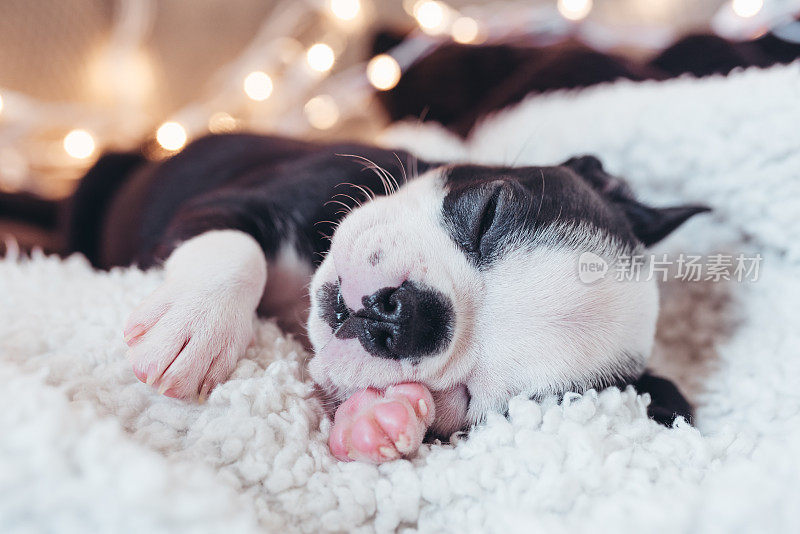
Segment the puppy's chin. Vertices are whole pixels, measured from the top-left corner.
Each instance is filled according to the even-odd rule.
[[[380,389],[408,380],[413,373],[409,364],[404,364],[400,361],[376,357],[368,354],[357,339],[339,339],[329,332],[330,340],[318,347],[309,364],[309,371],[313,381],[330,395],[343,399],[356,390],[372,387]],[[322,327],[328,328],[323,323]]]

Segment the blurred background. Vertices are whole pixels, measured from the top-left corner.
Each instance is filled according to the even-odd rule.
[[[70,195],[80,177],[104,151],[142,151],[153,160],[170,156],[198,136],[243,130],[275,133],[316,139],[341,138],[369,140],[393,120],[436,121],[464,137],[480,117],[541,91],[588,86],[620,78],[661,80],[687,73],[698,76],[728,72],[733,68],[787,63],[800,56],[799,0],[535,0],[478,2],[474,0],[115,0],[4,0],[0,5],[0,238],[11,234],[17,241],[57,249],[49,233],[58,222],[54,203]]]

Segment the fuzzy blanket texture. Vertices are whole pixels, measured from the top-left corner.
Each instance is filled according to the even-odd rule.
[[[662,427],[645,417],[647,398],[615,389],[570,396],[561,404],[513,398],[507,417],[500,415],[449,443],[425,445],[417,457],[377,466],[334,461],[325,445],[329,428],[303,366],[310,355],[269,321],[260,322],[254,343],[228,383],[217,388],[203,406],[162,397],[133,377],[120,332],[127,313],[159,283],[162,273],[126,269],[95,273],[82,258],[5,258],[0,268],[0,532],[439,532],[703,532],[796,531],[800,525],[800,397],[797,386],[800,375],[800,218],[800,64],[700,80],[684,78],[662,83],[617,83],[587,90],[535,97],[486,121],[466,143],[433,126],[397,125],[385,133],[385,144],[408,147],[424,157],[510,164],[550,164],[584,152],[599,155],[609,170],[628,178],[640,197],[655,204],[699,200],[714,206],[714,214],[694,219],[656,249],[659,254],[761,253],[762,259],[758,281],[685,282],[672,279],[662,284],[662,309],[652,367],[677,381],[697,407],[696,426]]]

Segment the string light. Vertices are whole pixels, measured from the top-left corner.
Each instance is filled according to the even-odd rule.
[[[261,71],[253,71],[244,78],[243,87],[244,91],[249,98],[255,101],[263,101],[271,96],[273,89],[273,82],[269,75]]]
[[[182,148],[186,143],[187,139],[187,135],[186,131],[182,125],[173,121],[169,121],[162,124],[158,129],[156,133],[156,140],[165,150],[176,151]]]
[[[95,150],[95,142],[93,137],[88,131],[81,129],[76,129],[69,132],[64,138],[63,143],[63,147],[67,154],[73,158],[78,159],[85,159],[91,156]]]
[[[737,16],[744,18],[751,18],[760,12],[764,4],[763,0],[733,0],[731,5],[734,12]]]
[[[156,76],[152,61],[148,54],[142,50],[132,50],[128,53],[121,55],[112,50],[103,48],[97,51],[88,61],[88,88],[91,92],[92,96],[101,102],[113,104],[123,102],[130,107],[141,106],[146,106],[154,94],[156,83]]]
[[[329,6],[332,13],[339,19],[347,21],[352,20],[357,17],[360,10],[360,0],[331,0]]]
[[[224,112],[216,112],[209,118],[208,127],[209,131],[216,134],[232,132],[236,130],[238,126],[238,121],[228,113]]]
[[[435,0],[426,0],[416,3],[413,9],[413,14],[421,28],[428,33],[440,33],[444,30],[445,16],[445,8],[443,4]]]
[[[593,6],[593,0],[558,0],[557,7],[562,16],[567,19],[573,21],[578,21],[584,19],[590,12]]]
[[[307,52],[307,62],[312,69],[319,72],[326,72],[330,70],[334,64],[335,58],[334,51],[329,45],[322,43],[316,43],[309,48]]]
[[[397,61],[391,56],[387,54],[381,54],[372,58],[368,63],[366,72],[369,82],[376,88],[383,91],[391,89],[396,86],[401,76],[401,70]]]
[[[306,35],[311,26],[308,12],[302,9],[280,22],[265,20],[250,47],[265,62],[263,71],[250,72],[244,78],[222,79],[220,93],[187,105],[188,115],[182,110],[175,113],[187,126],[171,121],[160,124],[155,135],[158,145],[169,151],[181,150],[189,140],[186,126],[194,133],[204,126],[213,133],[235,132],[247,121],[260,128],[284,120],[295,121],[294,110],[280,106],[248,106],[247,115],[235,116],[220,110],[208,117],[205,112],[223,109],[234,110],[241,102],[235,99],[229,101],[228,87],[241,88],[249,99],[261,101],[282,96],[272,94],[280,83],[277,77],[283,66],[299,62],[304,69],[327,74],[346,51],[351,31],[364,32],[362,25],[346,21],[357,21],[365,15],[368,3],[363,0],[317,0],[311,13],[322,21],[325,33],[317,33],[319,42],[307,49],[294,36]],[[14,146],[0,148],[0,180],[13,175],[23,182],[31,180],[30,168],[36,168],[40,161],[66,161],[68,156],[79,160],[91,157],[106,145],[125,147],[152,133],[152,125],[142,110],[149,109],[148,103],[155,93],[156,79],[151,59],[143,50],[140,40],[111,49],[97,50],[95,61],[89,58],[89,87],[96,99],[116,105],[114,117],[142,117],[138,123],[120,119],[113,124],[126,124],[126,132],[120,136],[118,127],[105,131],[98,121],[93,106],[69,104],[68,111],[77,115],[71,119],[73,125],[93,125],[94,130],[74,129],[64,136],[62,153],[57,140],[54,148],[61,158],[52,159],[50,150],[40,156],[33,150],[18,151]],[[485,41],[495,20],[514,19],[518,12],[516,8],[496,13],[495,5],[472,13],[475,18],[462,16],[444,0],[402,0],[402,7],[427,34],[449,34],[456,43],[474,43]],[[303,111],[308,125],[291,123],[290,130],[304,131],[311,127],[325,131],[350,117],[344,113],[359,108],[352,103],[368,99],[368,87],[363,85],[364,70],[347,69],[330,80],[330,91],[338,100],[329,95],[318,95],[306,102]],[[22,121],[36,133],[39,128],[48,141],[44,146],[51,147],[48,114],[53,105],[40,103],[35,98],[4,91],[6,102],[0,94],[0,123],[11,118]],[[389,55],[382,54],[371,59],[366,67],[366,78],[376,90],[390,90],[400,82],[402,71],[397,61]],[[733,25],[744,25],[744,19],[763,14],[769,5],[763,0],[727,0],[721,11]],[[587,17],[593,9],[593,0],[557,0],[558,13],[565,19],[579,21]],[[306,71],[302,77],[289,76],[286,82],[296,90],[301,102],[309,97],[319,78]],[[248,73],[254,53],[248,52],[220,71]],[[351,92],[335,90],[336,83],[341,87],[359,87]],[[564,36],[576,29],[562,23]],[[517,0],[508,3],[527,7],[528,2]],[[278,0],[281,5],[292,5],[295,0]],[[135,5],[139,0],[121,0]],[[308,69],[302,65],[305,52]],[[20,114],[19,109],[34,111]],[[557,15],[547,14],[547,20]],[[192,114],[200,108],[202,114]]]
[[[460,17],[454,21],[451,28],[451,33],[454,40],[459,43],[464,44],[474,43],[479,34],[479,28],[477,22],[473,19],[469,17]]]
[[[323,130],[331,128],[339,120],[339,110],[333,98],[328,95],[318,95],[307,102],[304,107],[306,117],[310,125],[317,129]]]

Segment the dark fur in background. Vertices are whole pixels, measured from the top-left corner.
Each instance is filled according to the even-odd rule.
[[[745,42],[732,42],[713,35],[693,35],[682,38],[650,60],[637,61],[618,55],[604,54],[575,41],[540,47],[523,47],[508,45],[469,46],[450,43],[443,45],[408,69],[395,88],[377,95],[393,121],[409,118],[440,123],[465,138],[481,117],[519,102],[527,95],[561,89],[581,88],[621,79],[640,80],[664,80],[687,74],[699,77],[727,73],[736,68],[761,67],[790,62],[800,57],[800,44],[791,43],[768,34],[756,40]],[[385,33],[376,37],[374,53],[386,52],[403,39],[399,36]]]

